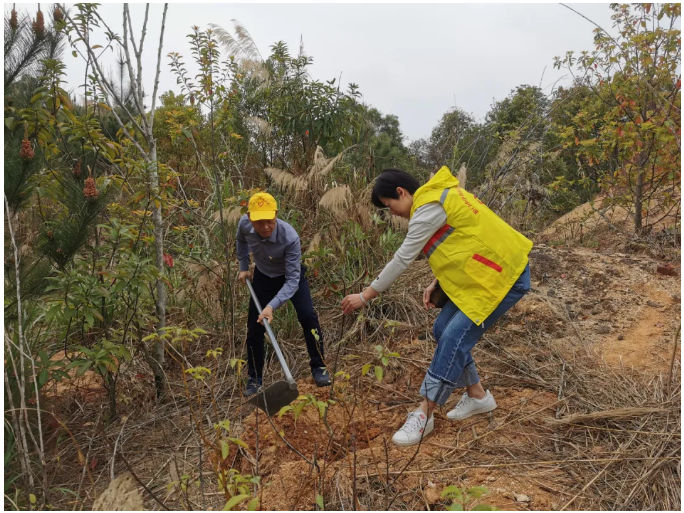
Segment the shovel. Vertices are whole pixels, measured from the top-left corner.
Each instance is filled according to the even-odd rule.
[[[293,378],[267,319],[263,319],[264,326],[286,377],[286,381],[278,381],[265,389],[261,388],[254,397],[248,400],[245,404],[252,404],[261,409],[268,415],[272,416],[280,411],[281,408],[293,402],[299,395],[297,384]],[[262,314],[262,308],[252,286],[251,281],[247,278],[246,283],[248,287],[252,298],[259,314]]]

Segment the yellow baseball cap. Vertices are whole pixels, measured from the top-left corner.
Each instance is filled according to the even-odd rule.
[[[267,193],[256,193],[249,199],[248,211],[250,215],[250,220],[254,221],[265,220],[270,220],[275,218],[277,210],[277,203],[274,197]]]

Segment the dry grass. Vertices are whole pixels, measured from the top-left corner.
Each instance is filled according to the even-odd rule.
[[[222,213],[223,215],[224,222],[228,224],[233,224],[237,223],[242,216],[241,207],[227,207],[229,208],[224,208]],[[212,214],[212,220],[215,222],[220,222],[221,214],[218,210]]]
[[[404,232],[408,232],[408,226],[409,222],[407,219],[396,216],[391,216],[389,220],[389,224],[394,230]]]
[[[651,414],[666,412],[668,410],[661,408],[637,407],[627,407],[601,411],[597,411],[585,414],[572,414],[558,419],[554,419],[552,423],[563,424],[582,424],[597,421],[601,421],[618,420],[637,417],[642,417]]]
[[[256,128],[256,129],[261,135],[266,136],[270,135],[272,128],[268,122],[262,118],[255,116],[251,116],[246,119],[246,122]]]
[[[340,222],[346,220],[347,216],[347,210],[349,209],[352,202],[352,196],[351,189],[346,185],[339,185],[328,190],[321,198],[318,205],[328,210],[335,215]]]
[[[457,178],[459,182],[459,186],[462,188],[467,189],[467,169],[465,164],[462,164],[461,167],[458,172],[457,177]]]
[[[316,148],[313,159],[313,163],[306,173],[294,174],[288,171],[274,168],[265,168],[265,172],[277,187],[293,195],[295,199],[299,199],[306,193],[313,194],[313,198],[319,198],[322,206],[332,208],[336,214],[341,213],[341,202],[343,198],[347,204],[347,196],[352,196],[348,185],[335,185],[329,190],[325,178],[343,158],[346,153],[352,146],[342,151],[334,157],[329,159],[325,155],[321,147]],[[331,196],[323,200],[330,192]],[[333,193],[334,189],[340,189]]]
[[[266,168],[265,171],[268,176],[277,186],[290,193],[296,196],[308,190],[309,188],[309,184],[305,176],[296,176],[286,171],[274,168]]]
[[[352,146],[345,149],[331,159],[327,159],[323,153],[323,150],[319,147],[317,147],[314,160],[314,164],[309,171],[308,178],[311,181],[324,178],[326,176],[332,171],[337,163],[343,158],[347,151],[348,151],[355,146]]]
[[[312,238],[310,242],[306,251],[308,254],[308,252],[317,251],[319,248],[321,241],[321,232],[316,232],[316,233]]]
[[[104,492],[95,501],[93,505],[93,511],[140,511],[144,510],[142,497],[132,476],[128,473],[120,476],[112,481]]]
[[[492,343],[486,344],[482,350],[498,352],[506,359],[507,374],[520,377],[528,385],[553,390],[555,384],[560,398],[568,399],[557,410],[557,419],[547,420],[550,440],[554,440],[554,447],[533,451],[529,448],[529,458],[535,460],[554,460],[576,483],[572,488],[577,491],[561,506],[566,509],[587,509],[648,510],[652,509],[679,510],[681,501],[679,468],[681,428],[679,378],[676,387],[678,392],[671,394],[666,388],[662,377],[654,378],[625,369],[612,369],[588,356],[578,356],[571,361],[549,346],[548,338],[527,336],[525,345],[527,352],[523,349],[513,352],[500,349]]]

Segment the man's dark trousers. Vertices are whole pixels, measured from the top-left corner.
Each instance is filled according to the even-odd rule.
[[[305,275],[306,267],[302,265],[298,290],[290,300],[295,308],[299,322],[302,326],[312,369],[325,366],[323,359],[323,337],[318,317],[314,309],[308,282]],[[250,377],[261,379],[264,365],[264,346],[265,326],[257,322],[258,313],[254,302],[250,299],[248,318],[247,349],[248,353],[248,368]],[[285,282],[285,276],[270,278],[255,268],[252,284],[256,295],[262,307],[264,309],[280,290]],[[319,340],[317,341],[312,329],[318,334]]]

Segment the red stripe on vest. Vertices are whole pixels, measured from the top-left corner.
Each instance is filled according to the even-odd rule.
[[[502,272],[502,267],[494,262],[478,254],[474,254],[472,258],[477,261],[495,270],[500,273]]]
[[[429,250],[450,227],[447,223],[444,226],[437,230],[433,236],[429,240],[423,249],[423,254],[427,254]]]

